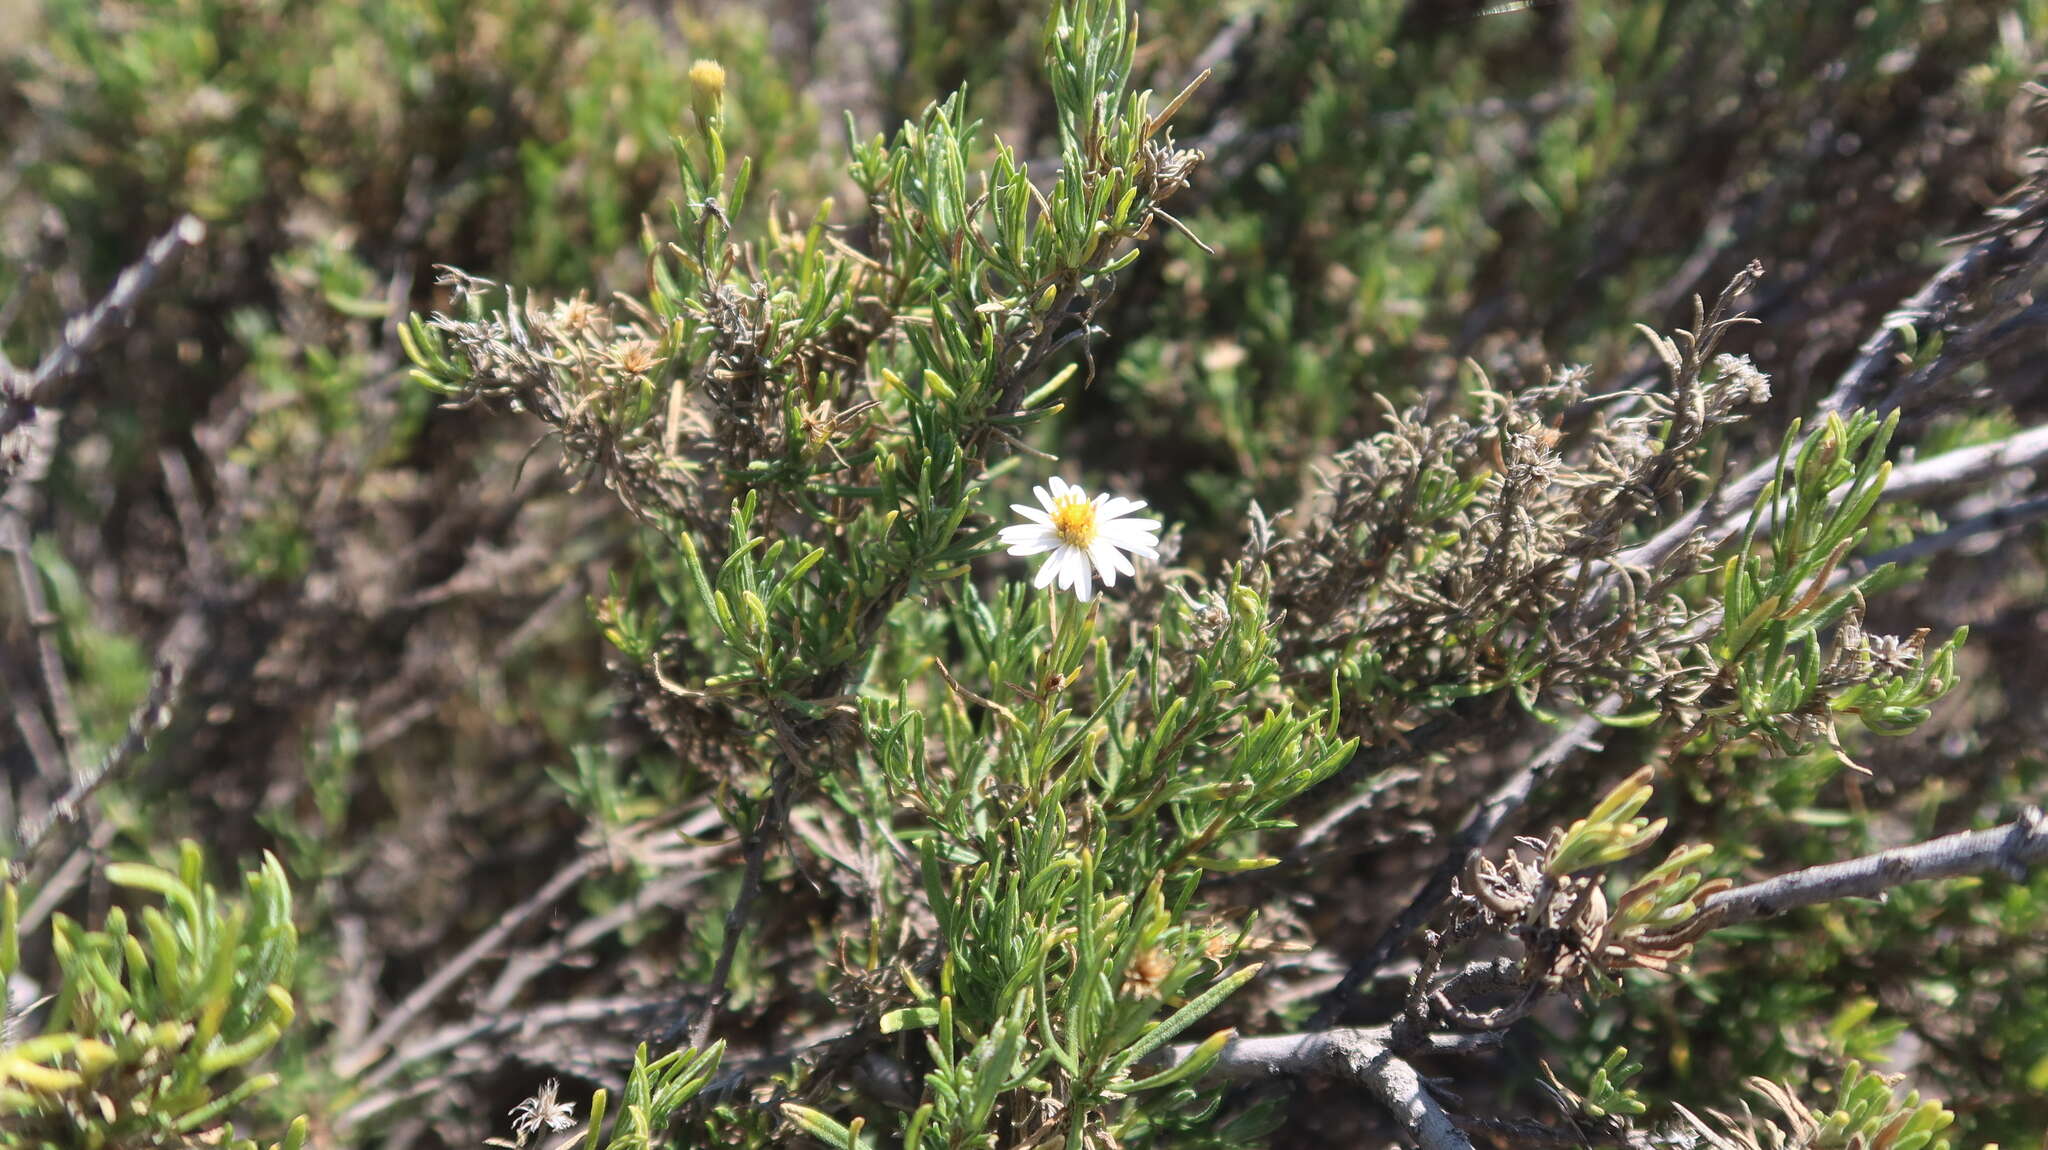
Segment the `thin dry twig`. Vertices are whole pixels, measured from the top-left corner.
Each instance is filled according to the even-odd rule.
[[[84,366],[85,354],[111,330],[125,320],[162,273],[181,253],[203,241],[206,228],[195,216],[185,215],[149,245],[141,259],[120,273],[110,291],[89,311],[68,321],[61,340],[46,353],[32,373],[9,367],[0,377],[0,391],[6,402],[0,409],[0,436],[6,436],[34,416],[37,406],[53,401],[56,392]]]
[[[1943,324],[1978,288],[2007,271],[2014,246],[2014,228],[2007,219],[1995,225],[1974,244],[1936,272],[1915,293],[1890,312],[1860,348],[1857,357],[1818,406],[1819,413],[1839,413],[1871,405],[1879,385],[1905,352],[1907,330],[1925,331]],[[1876,404],[1880,412],[1903,405],[1910,397],[1902,384]],[[2040,189],[2028,189],[2036,201],[2040,196]]]
[[[30,861],[54,829],[79,818],[83,804],[103,785],[146,751],[150,739],[168,724],[183,676],[184,663],[167,661],[159,664],[148,695],[132,713],[124,738],[106,753],[94,767],[75,778],[70,787],[36,823],[19,828],[16,838],[20,848],[9,867],[17,881],[24,876]]]
[[[1753,921],[1817,903],[1852,897],[1882,897],[1887,890],[1911,882],[1998,871],[2017,881],[2025,878],[2028,866],[2048,859],[2048,816],[2031,806],[2012,822],[1991,829],[1956,833],[1918,844],[1882,851],[1851,860],[1811,867],[1722,892],[1708,900],[1701,914],[1718,927]]]
[[[472,1041],[493,1036],[521,1033],[537,1033],[558,1027],[628,1018],[662,1011],[672,1004],[666,999],[632,995],[571,1000],[525,1011],[478,1017],[433,1031],[396,1049],[389,1060],[354,1084],[364,1095],[339,1115],[335,1124],[345,1130],[419,1095],[416,1085],[384,1092],[378,1088],[404,1069],[446,1053]],[[444,1087],[447,1079],[436,1075],[428,1080]]]
[[[1205,1074],[1218,1081],[1247,1082],[1314,1075],[1350,1076],[1354,1063],[1378,1051],[1394,1048],[1392,1027],[1339,1028],[1295,1034],[1232,1038]],[[1469,1054],[1498,1047],[1499,1034],[1439,1034],[1429,1036],[1415,1053],[1440,1054]],[[1198,1043],[1190,1042],[1171,1045],[1156,1063],[1160,1070],[1179,1064],[1195,1053]]]
[[[1463,1130],[1508,1140],[1504,1144],[1517,1147],[1567,1147],[1573,1150],[1590,1150],[1595,1147],[1617,1147],[1623,1150],[1674,1150],[1674,1143],[1652,1132],[1637,1130],[1606,1131],[1586,1128],[1576,1124],[1569,1129],[1548,1126],[1533,1119],[1502,1119],[1458,1115],[1452,1120]]]
[[[1892,500],[1917,497],[1978,482],[1996,474],[2036,465],[2048,459],[2048,426],[2040,426],[1986,443],[1958,449],[1895,467],[1886,484],[1884,498]]]
[[[609,852],[603,849],[586,852],[562,868],[529,897],[507,910],[497,921],[399,1002],[365,1038],[335,1059],[336,1070],[345,1078],[354,1078],[383,1056],[396,1038],[474,966],[485,959],[517,929],[561,898],[586,876],[611,857]]]
[[[783,731],[784,754],[776,767],[763,808],[743,844],[744,871],[740,889],[724,921],[724,934],[705,1002],[690,1028],[690,1046],[700,1049],[708,1044],[711,1027],[729,992],[730,974],[739,943],[760,888],[767,854],[772,843],[780,838],[781,828],[787,817],[788,802],[798,760],[789,742],[792,736]]]
[[[32,534],[27,517],[14,500],[31,485],[31,474],[38,469],[32,464],[23,468],[5,506],[0,508],[0,544],[11,552],[24,615],[35,645],[37,670],[50,708],[55,753],[47,764],[37,757],[47,784],[61,785],[69,777],[73,759],[84,733],[72,695],[59,643],[59,617],[49,602],[32,550]],[[42,420],[32,432],[56,430],[55,420]]]
[[[1943,492],[1976,485],[2002,473],[2024,469],[2048,460],[2048,426],[2039,426],[1985,443],[1948,451],[1926,459],[1916,460],[1893,467],[1880,496],[1887,502],[1923,498]],[[1751,509],[1746,507],[1707,528],[1702,537],[1715,549],[1724,546],[1748,529]],[[1756,517],[1757,531],[1767,531],[1775,522],[1775,505],[1765,504]],[[1829,502],[1838,505],[1847,488],[1836,491]]]
[[[2009,270],[2013,231],[2025,216],[2009,212],[1971,247],[1932,275],[1921,288],[1888,315],[1864,344],[1856,359],[1816,407],[1823,414],[1867,405],[1887,369],[1895,365],[1905,328],[1948,317],[1970,293]],[[1652,567],[1671,555],[1704,524],[1734,522],[1739,526],[1749,507],[1775,473],[1776,459],[1767,459],[1721,487],[1715,498],[1701,501],[1647,541],[1617,556],[1618,566]],[[1908,406],[1916,393],[1902,386],[1885,397],[1877,408],[1881,412]],[[2041,197],[2038,189],[2029,189],[2035,201]],[[2021,255],[2031,254],[2038,242]]]
[[[611,910],[585,920],[546,945],[511,957],[478,1005],[484,1014],[507,1009],[525,986],[549,968],[645,915],[653,908],[663,906],[706,879],[710,873],[706,866],[687,865],[691,862],[709,863],[729,849],[729,843],[688,852],[683,865],[673,872],[648,883]]]
[[[1843,582],[1853,581],[1884,565],[1912,563],[1959,548],[1976,540],[2004,534],[2026,525],[2048,518],[2048,494],[2001,506],[1956,522],[1941,531],[1917,537],[1908,542],[1868,557],[1851,559],[1843,565],[1841,578]]]
[[[63,335],[32,371],[17,368],[0,356],[0,485],[6,488],[0,511],[0,541],[12,554],[26,620],[33,638],[42,693],[48,699],[53,727],[43,727],[37,714],[17,714],[46,787],[75,783],[36,827],[37,839],[58,821],[76,817],[76,804],[133,756],[167,716],[150,709],[150,703],[163,704],[155,689],[118,750],[74,781],[75,761],[83,735],[58,641],[56,615],[49,604],[31,550],[35,492],[55,455],[58,417],[40,411],[85,364],[88,351],[113,328],[124,321],[163,272],[183,251],[204,239],[205,227],[189,214],[149,245],[142,258],[122,272],[100,303],[67,321]],[[17,838],[21,866],[34,848],[25,839]]]
[[[1307,858],[1346,821],[1357,814],[1376,805],[1393,788],[1421,780],[1421,772],[1404,768],[1383,770],[1371,779],[1370,783],[1303,828],[1289,852],[1288,861],[1297,863]]]
[[[1300,1034],[1232,1039],[1205,1074],[1212,1080],[1243,1083],[1322,1076],[1358,1082],[1372,1091],[1422,1150],[1471,1150],[1471,1143],[1432,1096],[1413,1067],[1394,1052],[1389,1028],[1343,1028]],[[1496,1035],[1441,1035],[1430,1038],[1424,1048],[1428,1053],[1467,1053],[1497,1044]],[[1195,1043],[1170,1047],[1169,1064],[1177,1064],[1193,1054]]]

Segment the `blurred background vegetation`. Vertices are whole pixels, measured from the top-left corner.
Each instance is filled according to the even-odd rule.
[[[562,293],[638,286],[642,214],[668,210],[694,58],[725,65],[729,131],[785,206],[845,196],[843,109],[866,137],[965,83],[969,108],[1026,158],[1056,153],[1050,103],[1035,75],[1043,2],[872,0],[606,4],[580,0],[0,0],[0,351],[26,364],[184,212],[209,228],[66,393],[49,477],[7,514],[53,618],[40,621],[14,579],[0,595],[10,709],[0,756],[23,814],[61,790],[38,746],[87,762],[120,740],[166,634],[190,616],[206,634],[173,719],[141,769],[104,790],[86,845],[95,858],[167,859],[181,835],[200,839],[223,880],[273,850],[299,893],[299,1023],[284,1043],[277,1114],[306,1112],[329,1145],[472,1146],[544,1075],[606,1084],[633,1041],[670,1039],[661,988],[715,954],[722,885],[669,900],[525,991],[524,1003],[632,988],[649,1002],[602,1043],[502,1032],[372,1109],[335,1056],[363,1040],[372,1002],[397,1000],[555,874],[606,824],[600,761],[632,765],[635,802],[698,803],[708,782],[676,768],[643,718],[612,695],[590,599],[642,559],[601,492],[571,489],[534,426],[451,413],[406,378],[396,331],[409,310],[443,306],[432,264]],[[1170,91],[1204,67],[1215,75],[1176,122],[1209,159],[1174,210],[1214,252],[1167,234],[1133,267],[1097,323],[1093,376],[1047,446],[1101,464],[1182,527],[1182,561],[1199,564],[1237,549],[1254,499],[1269,513],[1299,505],[1320,461],[1380,425],[1385,402],[1444,404],[1484,377],[1527,380],[1562,362],[1647,380],[1657,364],[1631,324],[1671,328],[1753,257],[1769,270],[1731,344],[1773,375],[1777,400],[1752,433],[1771,437],[1821,392],[1999,196],[2038,167],[2044,113],[2027,88],[2048,55],[2045,0],[1571,0],[1497,6],[1471,0],[1162,0],[1141,6],[1140,84]],[[1703,955],[1677,994],[1622,993],[1550,1038],[1590,1067],[1619,1042],[1649,1062],[1642,1085],[1708,1104],[1731,1099],[1740,1074],[1791,1075],[1817,1054],[1885,1056],[1958,1112],[1960,1140],[2037,1145],[2048,1109],[2048,877],[1907,889],[1882,906],[1798,914]],[[1961,688],[1918,735],[1857,750],[1874,775],[1849,783],[1788,767],[1693,779],[1672,839],[1744,842],[1788,866],[1969,825],[2042,787],[2048,738],[2048,541],[2037,531],[1931,564],[1873,611],[1874,628],[1971,627]],[[1300,930],[1340,955],[1361,949],[1420,869],[1405,853],[1481,793],[1483,772],[1404,793],[1408,838],[1361,844],[1294,880],[1329,908]],[[2039,306],[1962,370],[1969,414],[1933,414],[1901,433],[1923,451],[1987,439],[2048,416],[2048,350]],[[776,1028],[773,955],[744,953],[737,988],[763,1034]],[[567,899],[597,913],[635,896],[632,866],[578,876]],[[75,873],[49,902],[83,917],[109,896]],[[53,641],[76,690],[45,698],[33,668]],[[2038,493],[2024,474],[1949,518]],[[1895,511],[1895,532],[1936,513]]]

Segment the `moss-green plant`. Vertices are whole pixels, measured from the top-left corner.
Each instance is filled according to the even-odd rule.
[[[133,925],[122,906],[111,907],[100,929],[87,929],[61,913],[51,918],[47,942],[62,978],[46,1006],[11,1002],[8,1008],[32,1011],[28,1020],[10,1017],[0,1057],[0,1144],[25,1148],[180,1147],[198,1142],[255,1150],[255,1140],[236,1137],[233,1119],[248,1100],[278,1083],[277,1076],[252,1070],[295,1018],[289,987],[296,972],[298,941],[287,878],[274,858],[244,875],[240,899],[225,897],[203,879],[204,858],[197,844],[183,845],[175,872],[140,863],[109,863],[105,878],[115,886],[161,901],[140,906]],[[10,883],[4,887],[5,913],[0,915],[0,981],[10,982],[20,965],[17,889]],[[297,1119],[278,1146],[296,1150],[306,1142],[306,1120]]]

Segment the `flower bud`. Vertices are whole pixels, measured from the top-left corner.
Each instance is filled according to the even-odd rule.
[[[699,59],[693,63],[688,72],[688,77],[691,87],[691,106],[703,129],[709,131],[722,120],[723,99],[726,86],[726,73],[722,65],[711,59]]]

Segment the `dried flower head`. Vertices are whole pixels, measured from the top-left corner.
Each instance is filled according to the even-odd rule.
[[[1904,674],[1911,670],[1919,656],[1922,636],[1907,639],[1889,635],[1877,635],[1866,638],[1866,648],[1870,658],[1877,668],[1895,674]]]
[[[1158,520],[1129,518],[1130,514],[1146,506],[1145,502],[1099,494],[1091,500],[1081,487],[1052,476],[1046,486],[1033,488],[1041,506],[1011,505],[1028,522],[1003,529],[998,537],[1012,555],[1029,556],[1051,552],[1033,582],[1040,589],[1056,581],[1059,589],[1072,589],[1080,600],[1087,601],[1093,596],[1093,577],[1098,574],[1104,587],[1113,586],[1118,573],[1131,577],[1136,572],[1125,553],[1157,559]]]
[[[1205,155],[1198,149],[1184,149],[1176,147],[1169,132],[1163,140],[1148,141],[1143,145],[1140,177],[1149,199],[1163,201],[1187,186],[1194,169],[1203,161]]]
[[[1713,364],[1716,381],[1715,416],[1723,415],[1736,406],[1763,404],[1771,398],[1770,378],[1745,355],[1724,354],[1716,356]]]
[[[660,363],[658,344],[651,340],[643,339],[632,339],[619,342],[609,349],[608,358],[612,367],[623,375],[631,377],[643,376],[654,370]]]
[[[551,1078],[544,1082],[534,1095],[523,1101],[510,1112],[513,1117],[513,1131],[520,1145],[544,1126],[550,1131],[559,1132],[574,1125],[573,1102],[558,1101],[559,1081]]]
[[[1175,964],[1172,956],[1157,947],[1149,947],[1136,954],[1125,974],[1122,987],[1125,994],[1136,997],[1153,995],[1172,972]]]
[[[555,323],[567,334],[578,335],[600,324],[606,317],[603,309],[591,301],[587,292],[579,292],[575,296],[559,301],[554,308]]]

